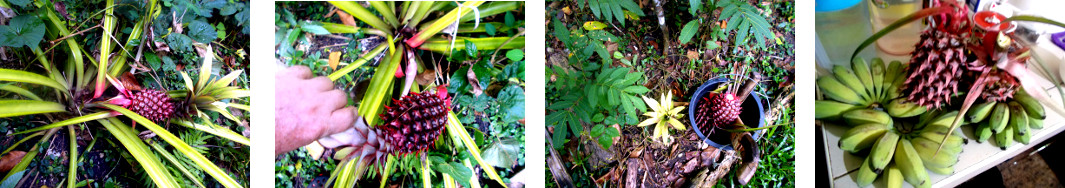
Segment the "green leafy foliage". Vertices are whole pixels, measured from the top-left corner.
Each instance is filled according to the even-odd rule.
[[[276,158],[274,170],[275,174],[275,183],[276,187],[311,187],[312,181],[293,181],[296,180],[312,180],[318,178],[322,179],[327,178],[330,171],[336,167],[336,161],[324,155],[320,160],[313,159],[308,153],[305,148],[300,148],[291,152],[281,155]]]
[[[446,174],[451,175],[453,179],[460,180],[468,180],[473,174],[472,170],[460,163],[454,162],[446,162],[443,157],[437,156],[430,156],[429,158],[431,162],[431,168],[435,171],[442,174]],[[466,187],[470,187],[470,181],[455,181]]]
[[[637,115],[641,112],[646,111],[646,107],[643,101],[638,96],[650,91],[645,87],[636,83],[643,78],[643,73],[624,67],[602,67],[595,63],[591,63],[579,71],[570,70],[566,67],[557,66],[549,68],[547,77],[557,77],[558,79],[549,85],[549,90],[553,90],[561,96],[549,96],[546,121],[548,125],[554,128],[553,139],[554,147],[559,148],[565,143],[569,135],[582,134],[585,124],[592,124],[594,114],[601,113],[607,114],[607,119],[613,119],[614,123],[625,125],[632,125],[638,122]]]
[[[217,33],[214,27],[210,24],[205,21],[201,20],[195,20],[189,23],[188,28],[189,29],[188,34],[189,38],[195,41],[202,43],[208,43],[213,40],[217,39]]]
[[[623,46],[627,42],[619,40],[619,38],[609,32],[602,30],[592,30],[585,32],[585,30],[577,29],[572,31],[566,28],[565,24],[557,20],[553,21],[555,36],[559,38],[566,46],[569,49],[574,52],[574,56],[570,57],[570,61],[574,62],[579,61],[583,61],[597,54],[603,64],[610,64],[611,60],[611,55],[607,50],[604,42],[616,42]]]
[[[613,138],[620,136],[620,132],[617,129],[609,127],[604,127],[603,124],[595,124],[597,125],[591,129],[590,133],[591,137],[596,139],[597,143],[604,147],[608,149],[612,146]],[[601,114],[597,114],[596,118],[597,117],[601,117]]]
[[[97,75],[116,75],[129,72],[134,61],[138,65],[133,76],[143,88],[169,91],[176,105],[195,103],[178,96],[187,87],[177,72],[190,72],[197,78],[203,57],[196,49],[204,49],[215,57],[213,70],[201,73],[217,80],[221,75],[247,66],[248,35],[237,31],[246,25],[248,0],[172,0],[152,1],[130,0],[96,1],[60,0],[44,1],[10,1],[20,6],[5,7],[17,15],[0,29],[0,45],[17,47],[4,49],[12,62],[25,62],[4,67],[40,74],[65,85],[64,89],[52,91],[24,84],[17,87],[27,87],[44,101],[62,104],[70,112],[57,112],[44,115],[29,115],[0,119],[2,132],[21,131],[42,126],[37,124],[17,123],[23,119],[46,123],[85,118],[84,114],[107,114],[108,109],[98,107],[107,101],[91,100],[81,94],[93,91],[85,85]],[[17,149],[26,150],[32,145],[63,144],[52,147],[38,147],[42,153],[79,153],[75,161],[43,155],[29,160],[31,165],[25,170],[37,172],[24,177],[29,187],[67,187],[73,185],[92,187],[148,187],[163,186],[170,179],[179,180],[179,186],[191,187],[198,186],[192,179],[203,182],[205,187],[248,186],[248,146],[194,128],[176,125],[175,120],[187,120],[211,124],[218,130],[244,133],[248,115],[237,108],[220,107],[238,120],[231,121],[214,111],[172,116],[169,122],[155,122],[166,129],[153,129],[137,139],[135,134],[148,128],[143,122],[133,126],[124,125],[124,130],[105,128],[102,121],[88,121],[73,126],[76,135],[94,135],[90,137],[77,136],[73,146],[68,145],[68,140],[28,140]],[[223,93],[248,87],[248,75],[246,71],[223,89],[213,91]],[[164,160],[161,170],[155,160],[140,160],[135,157],[154,156],[159,158],[168,153],[174,160]],[[110,56],[109,69],[96,68],[98,62],[90,61],[102,56]],[[246,105],[248,101],[238,98],[224,99],[221,103]],[[133,113],[127,113],[113,122],[129,123]],[[103,31],[89,27],[111,19]],[[140,142],[169,150],[149,149],[144,151]],[[103,41],[110,41],[112,49],[100,47]],[[0,95],[6,99],[18,99],[18,95]],[[60,177],[67,186],[57,185]],[[41,42],[47,40],[59,41],[54,44]],[[43,48],[35,51],[20,47]],[[123,171],[110,171],[110,169],[134,169]],[[66,151],[74,146],[80,151]],[[181,135],[179,139],[170,139],[175,135]],[[108,156],[104,160],[94,156]],[[113,93],[101,99],[114,97]],[[195,178],[189,179],[185,172]],[[88,32],[72,34],[83,30]]]
[[[631,12],[638,16],[644,16],[644,14],[638,5],[632,0],[578,0],[577,3],[580,8],[584,8],[586,4],[595,16],[608,22],[615,20],[623,26],[625,26],[625,11]]]
[[[689,0],[689,5],[690,5],[689,9],[689,13],[693,15],[696,15],[698,11],[702,6],[702,0]],[[710,3],[712,3],[712,0],[711,1]]]
[[[45,26],[43,22],[35,16],[31,15],[22,15],[12,18],[7,25],[0,25],[0,46],[20,47],[25,46],[32,48],[37,48],[37,44],[42,40],[45,32]]]
[[[726,0],[718,2],[718,6],[723,8],[721,12],[720,20],[727,20],[726,32],[737,31],[734,43],[738,45],[748,45],[748,37],[755,39],[759,47],[765,47],[766,39],[775,38],[774,33],[770,30],[772,27],[768,22],[754,6],[750,5],[745,2],[733,0]]]

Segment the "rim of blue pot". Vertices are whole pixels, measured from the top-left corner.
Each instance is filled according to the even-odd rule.
[[[699,100],[700,98],[716,88],[710,88],[710,86],[714,86],[720,83],[731,81],[731,79],[724,77],[718,77],[709,80],[699,87],[691,97],[688,109],[688,115],[691,126],[702,140],[713,147],[725,150],[734,150],[730,143],[720,144],[715,142],[708,138],[698,126],[698,122],[694,119]],[[752,100],[757,104],[758,112],[758,120],[757,127],[763,127],[765,123],[764,118],[764,109],[762,101],[763,99],[753,91],[748,96],[752,98],[744,101]],[[760,133],[765,130],[759,130],[752,133],[752,137],[754,140],[758,140]],[[742,111],[740,117],[743,118],[742,114],[751,113],[747,111]]]

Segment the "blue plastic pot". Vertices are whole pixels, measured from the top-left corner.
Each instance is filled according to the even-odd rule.
[[[711,135],[704,135],[698,124],[694,119],[697,108],[703,97],[705,97],[719,85],[731,81],[731,79],[723,77],[718,77],[708,81],[698,88],[695,93],[691,98],[688,109],[688,116],[693,128],[701,139],[705,142],[714,147],[725,150],[733,150],[730,139],[731,135],[726,130],[717,130]],[[767,100],[752,91],[748,97],[741,105],[741,111],[739,118],[744,124],[750,127],[754,127],[753,125],[757,125],[756,127],[761,127],[765,126],[763,100]],[[754,140],[758,140],[760,133],[765,130],[759,130],[751,134]]]

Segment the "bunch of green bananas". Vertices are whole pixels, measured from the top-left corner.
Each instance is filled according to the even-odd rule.
[[[901,187],[903,180],[917,187],[929,187],[932,183],[926,170],[941,174],[952,174],[966,140],[957,134],[946,136],[953,119],[958,115],[957,111],[943,113],[938,111],[928,111],[925,107],[910,103],[899,97],[899,88],[905,80],[905,64],[895,61],[886,65],[880,58],[874,58],[871,64],[859,59],[852,62],[851,70],[839,65],[833,67],[833,74],[820,77],[817,82],[818,88],[828,99],[815,102],[815,117],[820,120],[837,121],[852,127],[841,138],[838,145],[842,150],[856,154],[864,152],[868,150],[868,154],[855,176],[859,186],[869,186],[881,173],[887,178],[889,187]],[[944,136],[948,138],[943,145],[942,150],[937,154]]]
[[[861,125],[850,129],[840,139],[838,146],[845,151],[853,153],[858,153],[868,149],[868,155],[856,175],[856,181],[859,186],[869,186],[885,169],[889,187],[901,187],[902,179],[916,187],[929,187],[931,183],[926,169],[935,173],[947,175],[952,174],[964,146],[968,141],[956,134],[947,137],[946,135],[953,120],[957,115],[957,111],[938,114],[934,112],[925,113],[919,117],[920,121],[916,124],[908,125],[897,124],[893,126],[887,122],[871,123]],[[944,137],[948,138],[945,142],[939,143]],[[943,149],[936,153],[942,143]]]
[[[819,100],[815,102],[815,115],[816,119],[837,120],[845,116],[855,119],[880,118],[886,118],[890,120],[890,117],[873,116],[869,114],[884,113],[884,111],[874,110],[869,108],[883,107],[891,117],[913,117],[924,113],[928,108],[911,103],[899,98],[899,88],[905,80],[905,72],[906,64],[894,61],[887,65],[879,58],[874,58],[871,65],[864,60],[858,59],[852,62],[852,71],[843,66],[837,65],[833,67],[833,75],[818,77],[817,84],[821,91],[829,100]],[[851,125],[861,125],[869,121],[859,120],[856,122],[846,122]]]
[[[978,142],[985,142],[993,136],[995,137],[995,144],[1004,150],[1012,144],[1014,140],[1025,144],[1029,143],[1033,129],[1041,129],[1046,115],[1042,105],[1023,90],[1015,93],[1012,99],[1000,102],[991,101],[978,104],[973,106],[964,117],[967,122],[977,123],[974,131]]]

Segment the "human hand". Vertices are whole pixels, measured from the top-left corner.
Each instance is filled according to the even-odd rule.
[[[357,116],[355,107],[345,107],[348,96],[343,92],[334,88],[333,84],[327,77],[312,77],[309,67],[302,66],[293,66],[277,72],[275,79],[275,155],[287,152],[308,144],[320,138],[343,131],[351,127]]]

